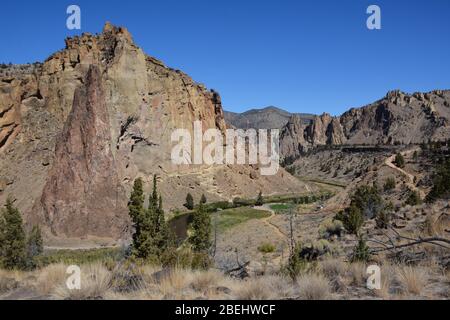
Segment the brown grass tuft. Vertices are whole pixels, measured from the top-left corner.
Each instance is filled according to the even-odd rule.
[[[403,292],[407,294],[417,295],[421,294],[424,288],[427,283],[427,279],[428,277],[426,272],[423,268],[417,267],[408,266],[398,267],[397,273],[397,277],[402,287]]]
[[[322,275],[316,274],[305,274],[298,279],[298,283],[300,292],[300,298],[307,300],[326,300],[331,298],[330,289],[330,284],[326,278]]]
[[[101,264],[93,264],[81,267],[81,289],[77,290],[78,289],[72,290],[68,289],[65,283],[56,287],[52,294],[53,297],[57,299],[79,300],[94,299],[104,299],[110,287],[111,281],[111,272],[108,270]]]

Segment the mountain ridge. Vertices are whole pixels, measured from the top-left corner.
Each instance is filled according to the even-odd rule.
[[[282,128],[280,136],[280,151],[284,159],[295,159],[305,152],[314,147],[323,145],[362,144],[374,145],[417,144],[434,140],[441,141],[450,138],[450,90],[435,90],[425,93],[418,92],[411,94],[407,94],[399,90],[388,91],[385,97],[363,107],[350,109],[339,116],[334,117],[326,113],[315,117],[311,123],[305,126],[295,115],[290,118],[288,123]]]
[[[259,129],[273,129],[280,128],[286,124],[293,113],[274,106],[268,106],[263,108],[253,108],[244,112],[240,113],[225,111],[224,112],[225,121],[235,127],[241,129],[246,129],[250,128]],[[301,117],[306,124],[308,123],[313,119],[314,115],[305,113],[294,113]]]

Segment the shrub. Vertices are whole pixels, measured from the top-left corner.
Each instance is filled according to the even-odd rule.
[[[364,218],[360,209],[355,205],[351,205],[346,211],[344,215],[342,216],[343,218],[342,222],[345,229],[351,234],[355,234],[355,235],[359,234],[360,229],[362,226],[364,222]]]
[[[395,209],[391,201],[384,209],[379,212],[378,213],[375,219],[377,228],[386,229],[389,225],[391,219],[392,211]]]
[[[194,201],[192,196],[189,192],[186,197],[186,203],[183,205],[189,210],[193,210],[194,208]]]
[[[319,236],[326,239],[330,237],[335,235],[339,237],[340,237],[344,229],[344,226],[342,221],[337,219],[332,219],[334,220],[327,220],[320,225],[319,230]]]
[[[258,195],[257,199],[255,203],[256,206],[262,206],[264,204],[261,190]]]
[[[274,252],[276,248],[275,247],[273,244],[268,243],[264,243],[259,246],[258,249],[261,253],[270,253]]]
[[[396,182],[394,177],[390,177],[388,178],[387,178],[383,187],[384,191],[389,191],[395,188],[396,186]]]
[[[418,191],[410,191],[409,195],[406,201],[405,202],[406,205],[410,205],[413,206],[418,205],[422,203],[422,198],[421,200],[420,195]]]
[[[380,195],[377,186],[361,186],[356,190],[351,199],[350,207],[349,207],[343,212],[341,212],[334,218],[342,221],[346,230],[350,233],[358,235],[359,231],[363,224],[365,219],[369,219],[376,218],[385,208],[384,202]]]
[[[395,158],[394,162],[396,166],[400,168],[404,168],[405,164],[405,162],[404,158],[401,153],[397,153],[395,157]]]
[[[360,236],[358,243],[355,247],[352,254],[351,261],[354,262],[360,261],[361,262],[365,262],[369,261],[370,257],[370,252],[365,240],[361,237]]]
[[[447,159],[444,163],[437,168],[436,173],[433,178],[433,186],[431,192],[427,195],[426,202],[432,202],[440,198],[446,198],[450,197],[450,159]]]
[[[377,213],[384,208],[384,202],[380,195],[378,188],[375,186],[362,186],[357,189],[352,197],[351,202],[351,206],[352,204],[360,210],[364,218],[371,219],[376,217]]]
[[[287,274],[293,281],[295,281],[299,275],[307,269],[308,265],[306,260],[302,258],[301,259],[300,253],[302,249],[301,245],[297,244],[294,249],[290,256],[287,264],[283,268],[283,272]]]

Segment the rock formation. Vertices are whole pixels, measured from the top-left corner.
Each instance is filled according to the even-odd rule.
[[[374,103],[358,109],[351,109],[338,117],[332,117],[327,114],[315,117],[310,125],[300,129],[297,118],[291,118],[282,130],[281,137],[281,154],[286,159],[294,159],[310,148],[321,145],[364,144],[374,145],[379,144],[405,144],[425,142],[429,140],[447,140],[450,136],[450,91],[437,90],[427,93],[416,93],[409,95],[397,90],[389,92],[386,97]]]
[[[174,166],[171,160],[171,135],[174,129],[186,129],[192,133],[194,120],[202,120],[203,129],[216,128],[222,131],[226,128],[219,94],[208,90],[180,71],[166,67],[162,62],[145,54],[134,43],[128,31],[107,23],[102,33],[97,35],[85,34],[66,40],[66,47],[48,58],[44,63],[20,66],[0,66],[0,205],[10,195],[23,214],[27,224],[42,224],[48,236],[59,238],[92,236],[115,238],[128,238],[129,221],[126,205],[134,178],[142,177],[149,192],[153,173],[159,175],[160,189],[167,210],[181,208],[188,191],[197,199],[203,192],[211,200],[232,200],[234,196],[255,197],[260,189],[266,194],[302,191],[304,186],[282,170],[274,177],[261,177],[257,169],[249,166]]]

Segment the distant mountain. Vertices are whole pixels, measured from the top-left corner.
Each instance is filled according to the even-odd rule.
[[[245,129],[249,128],[262,129],[273,129],[277,128],[280,129],[286,125],[293,114],[279,108],[272,106],[261,109],[252,109],[243,113],[225,112],[224,113],[226,123],[238,128]],[[301,113],[296,115],[300,117],[305,125],[309,125],[314,118],[314,115]]]
[[[311,124],[304,126],[303,119],[293,116],[282,130],[280,136],[280,152],[284,158],[294,159],[310,148],[321,145],[365,144],[370,145],[399,145],[416,144],[429,141],[442,141],[450,139],[450,90],[437,90],[426,93],[417,92],[413,94],[408,94],[397,90],[388,92],[385,97],[364,107],[351,109],[337,118],[325,113],[319,116],[315,116]]]

